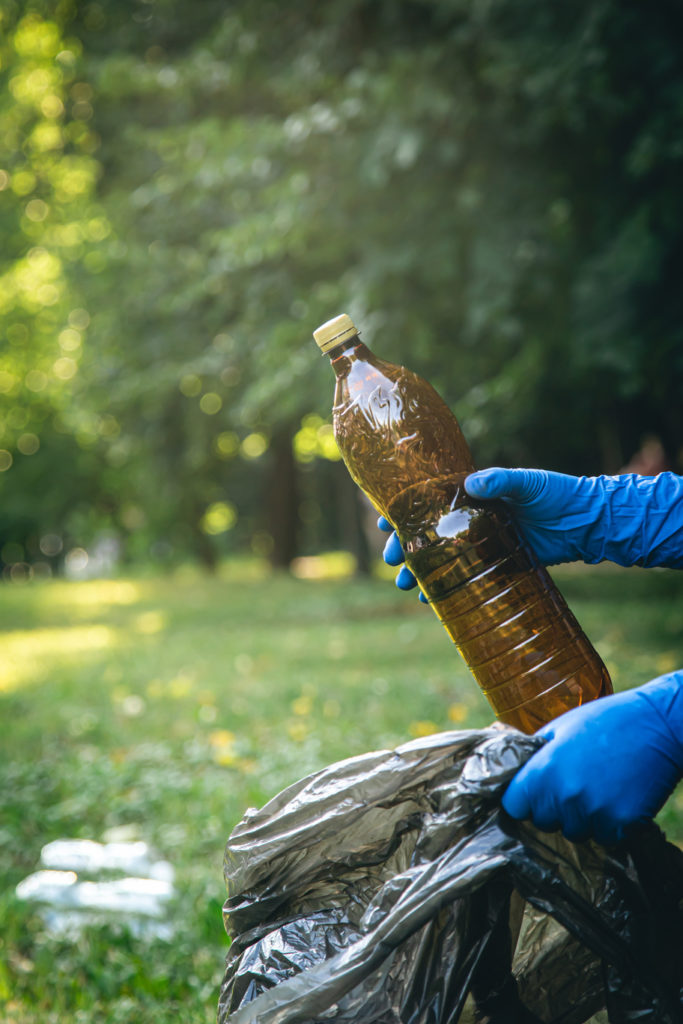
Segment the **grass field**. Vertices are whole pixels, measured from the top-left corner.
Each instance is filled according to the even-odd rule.
[[[309,580],[269,575],[255,562],[233,563],[212,579],[188,570],[171,577],[78,582],[55,581],[0,587],[2,737],[0,743],[0,1008],[7,1024],[181,1023],[213,1021],[226,948],[221,919],[223,846],[230,830],[249,805],[258,805],[287,784],[325,763],[432,731],[482,725],[491,720],[488,708],[433,615],[412,596],[403,595],[384,580]],[[178,895],[172,909],[175,940],[135,939],[124,926],[90,927],[78,943],[47,936],[40,915],[14,898],[14,885],[36,868],[42,845],[58,837],[101,839],[112,835],[145,838],[176,867]],[[611,671],[617,688],[627,688],[683,664],[683,573],[580,567],[555,571],[554,576]],[[659,818],[671,839],[683,842],[683,794],[678,792]]]

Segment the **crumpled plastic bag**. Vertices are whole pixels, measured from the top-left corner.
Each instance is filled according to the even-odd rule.
[[[500,798],[510,778],[538,746],[540,740],[496,724],[489,729],[443,733],[334,764],[289,787],[259,810],[250,810],[232,832],[226,848],[225,871],[229,895],[224,908],[226,928],[232,940],[219,1002],[218,1024],[287,1024],[323,1021],[327,1024],[448,1024],[459,1021],[580,1024],[605,1007],[611,1022],[673,1024],[683,1019],[683,855],[653,824],[622,846],[608,850],[592,843],[576,844],[513,821],[501,809]]]

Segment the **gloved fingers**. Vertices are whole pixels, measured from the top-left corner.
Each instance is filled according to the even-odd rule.
[[[609,846],[614,845],[622,839],[624,834],[623,826],[607,817],[603,815],[595,815],[591,829],[591,834],[597,842],[604,846]]]
[[[582,794],[579,792],[562,800],[559,810],[561,832],[570,842],[582,842],[587,840],[592,833],[592,818],[587,812]]]
[[[410,590],[417,586],[417,582],[414,576],[406,566],[403,566],[400,570],[396,578],[396,584],[399,589],[406,590]]]
[[[549,791],[547,775],[549,762],[552,753],[545,744],[522,767],[510,782],[502,798],[502,806],[510,816],[518,820],[531,819],[538,828],[548,831],[560,827],[553,801],[549,798]]]
[[[508,786],[502,798],[502,805],[505,811],[512,817],[518,820],[523,820],[531,817],[531,803],[525,780],[524,771],[523,767],[512,780]]]
[[[386,563],[392,566],[400,565],[404,562],[405,558],[400,542],[396,533],[392,532],[385,545],[383,552],[383,558]]]
[[[525,777],[523,768],[512,781],[503,797],[503,807],[510,816],[518,819],[530,819],[536,828],[545,832],[561,831],[565,838],[573,842],[583,842],[596,832],[590,815],[586,811],[581,793],[571,796],[560,796],[561,787],[555,787],[555,794],[560,799],[554,799],[553,788],[543,776],[542,772],[533,766]]]
[[[571,842],[576,843],[586,842],[590,837],[590,827],[584,822],[571,823],[563,822],[561,830],[565,838]]]
[[[470,474],[464,481],[465,490],[472,497],[485,500],[497,498],[507,499],[520,504],[527,504],[535,500],[541,493],[546,485],[548,475],[545,470],[509,469],[498,467],[492,467],[487,469]]]
[[[542,810],[532,811],[531,820],[535,827],[540,831],[551,833],[553,832],[560,831],[562,827],[562,823],[560,818],[556,813],[552,813],[549,808],[543,808]]]
[[[529,799],[528,795],[518,794],[514,789],[511,797],[509,797],[510,786],[503,797],[503,807],[511,817],[521,820],[530,820],[537,829],[544,832],[552,832],[559,831],[562,826],[562,820],[556,807],[550,801]]]
[[[397,535],[390,523],[385,517],[380,516],[377,522],[378,528],[384,532],[391,532],[383,551],[384,561],[388,564],[394,566],[402,565],[405,559],[404,553]],[[402,566],[396,578],[396,584],[398,588],[406,591],[414,589],[417,584],[415,577],[406,566]],[[424,603],[430,603],[421,590],[418,598]]]

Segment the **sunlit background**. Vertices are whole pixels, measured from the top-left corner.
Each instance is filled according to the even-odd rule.
[[[3,636],[0,807],[0,1004],[8,1024],[213,1020],[223,961],[221,855],[226,835],[246,808],[323,763],[436,730],[485,724],[491,715],[433,616],[381,578],[379,534],[339,458],[330,423],[333,377],[310,336],[317,324],[342,311],[350,313],[377,354],[423,373],[455,408],[478,464],[535,465],[576,473],[683,469],[683,54],[681,5],[633,0],[291,0],[92,0],[0,0],[0,627]],[[100,840],[118,836],[152,842],[178,869],[173,941],[141,946],[122,921],[85,931],[77,943],[50,933],[40,912],[14,899],[14,885],[36,868],[43,844],[65,836]],[[557,578],[621,688],[683,664],[683,595],[676,574],[569,569]],[[683,835],[683,811],[674,798],[663,819],[674,837]]]
[[[157,2],[22,3],[3,0],[1,33],[0,298],[3,332],[0,371],[0,548],[5,576],[97,573],[112,563],[200,561],[211,568],[232,551],[249,551],[280,566],[324,550],[346,548],[368,568],[361,523],[329,430],[332,377],[311,340],[311,330],[329,316],[348,310],[376,350],[427,375],[456,408],[479,463],[536,464],[575,472],[618,471],[646,448],[657,468],[681,466],[683,350],[679,261],[681,242],[681,58],[675,44],[680,15],[668,5],[653,20],[640,4],[468,2],[200,3]]]

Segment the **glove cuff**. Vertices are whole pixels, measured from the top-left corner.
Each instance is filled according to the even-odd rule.
[[[586,532],[585,541],[587,550],[585,560],[592,562],[608,559],[621,565],[663,566],[683,568],[683,478],[672,473],[663,473],[656,477],[647,477],[630,474],[612,477],[606,476],[581,480],[584,487],[589,484],[597,502],[595,528]]]

